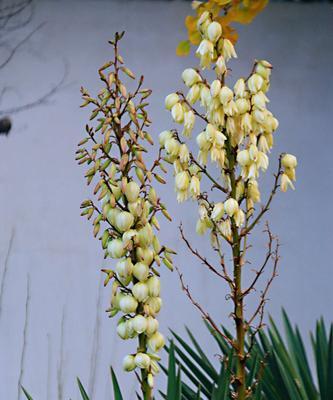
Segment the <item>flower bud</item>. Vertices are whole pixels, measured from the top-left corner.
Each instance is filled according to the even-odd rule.
[[[167,140],[172,138],[173,136],[172,132],[168,130],[165,130],[159,134],[159,142],[162,148],[163,147],[164,147]]]
[[[163,335],[159,332],[157,332],[152,335],[152,336],[148,338],[147,343],[148,347],[150,348],[153,353],[157,352],[163,348],[165,344],[165,340]]]
[[[149,316],[146,318],[147,322],[146,335],[149,336],[153,335],[158,329],[159,328],[159,324],[158,320],[152,317],[153,316]]]
[[[154,386],[154,378],[152,374],[150,372],[147,377],[148,386],[151,388],[155,387]]]
[[[211,218],[215,221],[217,221],[221,219],[224,213],[224,204],[221,202],[215,204],[213,210],[211,214]]]
[[[189,69],[185,69],[182,74],[182,78],[186,86],[190,87],[199,82],[202,80],[198,72],[191,68],[187,68]]]
[[[238,209],[239,207],[238,203],[235,199],[231,198],[227,199],[224,204],[225,212],[231,217],[232,217]]]
[[[134,218],[132,214],[128,212],[124,211],[122,212],[120,212],[116,217],[116,225],[118,229],[122,232],[127,231],[130,229],[134,222]]]
[[[120,210],[116,208],[111,208],[107,211],[106,215],[107,219],[111,224],[111,225],[115,226],[116,224],[116,217],[120,212]]]
[[[141,315],[136,315],[132,320],[132,325],[134,330],[139,334],[140,334],[146,331],[147,325],[147,321],[145,317]]]
[[[170,93],[165,99],[165,106],[167,110],[171,110],[174,105],[180,101],[179,96],[175,93]]]
[[[297,164],[297,158],[293,155],[289,154],[284,154],[281,160],[281,163],[284,168],[296,168]]]
[[[253,74],[248,80],[247,85],[248,83],[248,87],[252,94],[253,93],[257,93],[262,88],[264,81],[262,77],[261,76],[257,74]]]
[[[147,280],[149,272],[149,269],[147,265],[141,262],[137,262],[139,263],[134,264],[133,269],[133,274],[137,280],[138,279],[141,282]]]
[[[181,103],[176,103],[173,107],[172,106],[171,113],[173,120],[177,123],[182,123],[184,120],[184,111],[182,106]]]
[[[141,369],[148,369],[151,361],[149,356],[147,354],[143,353],[137,353],[135,356],[134,360],[137,367]]]
[[[160,281],[158,277],[157,276],[153,276],[148,279],[147,284],[148,289],[148,293],[150,297],[158,297],[160,294]]]
[[[124,371],[128,372],[133,371],[136,367],[134,356],[130,355],[128,355],[124,357],[123,362],[123,367]]]
[[[119,306],[122,312],[123,312],[126,314],[135,312],[137,308],[138,304],[137,300],[132,296],[130,295],[125,295],[123,296],[122,296],[119,302]]]
[[[219,39],[222,34],[222,29],[221,24],[215,21],[211,23],[210,23],[207,30],[207,35],[210,41],[214,43]]]
[[[110,241],[109,241],[107,249],[108,249],[108,253],[111,258],[120,258],[124,256],[126,252],[126,251],[124,248],[123,243],[121,239],[114,239]]]
[[[189,186],[189,174],[185,171],[178,173],[175,178],[176,189],[181,191],[183,190],[187,190]]]
[[[129,203],[130,202],[134,202],[136,201],[138,197],[140,192],[140,188],[138,184],[134,181],[131,181],[127,183],[125,190],[125,195]]]
[[[220,94],[219,92],[219,97],[222,104],[225,105],[231,100],[233,99],[233,91],[229,88],[227,86],[223,86],[221,89]]]

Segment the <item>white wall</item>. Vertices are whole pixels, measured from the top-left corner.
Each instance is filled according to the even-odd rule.
[[[79,203],[87,195],[82,170],[74,164],[75,145],[83,135],[87,114],[78,108],[80,102],[79,85],[98,90],[97,69],[110,56],[107,41],[116,30],[127,30],[121,51],[131,69],[146,76],[146,84],[154,90],[151,115],[154,122],[152,132],[155,138],[161,130],[171,126],[170,116],[163,109],[163,100],[166,94],[181,86],[180,75],[184,68],[194,64],[194,58],[176,58],[174,50],[178,41],[185,36],[183,20],[190,8],[187,2],[134,2],[74,1],[62,2],[42,1],[37,5],[32,27],[45,20],[45,25],[16,56],[8,68],[2,72],[1,83],[15,88],[7,96],[1,107],[20,104],[41,94],[61,77],[64,59],[70,67],[67,87],[62,90],[46,105],[14,116],[14,126],[9,138],[0,138],[0,222],[0,280],[1,284],[0,345],[0,399],[16,400],[19,375],[36,400],[79,399],[75,379],[78,375],[92,391],[92,399],[111,399],[108,365],[115,365],[128,400],[134,398],[135,381],[132,374],[124,375],[117,365],[127,350],[135,348],[135,342],[125,345],[115,336],[115,321],[109,320],[103,311],[108,305],[109,289],[101,289],[102,254],[87,222],[79,217]],[[333,200],[331,150],[333,144],[331,124],[332,114],[332,10],[330,5],[272,4],[252,25],[240,28],[239,60],[233,63],[233,81],[239,74],[246,75],[254,58],[266,58],[274,64],[270,106],[281,121],[272,160],[282,151],[294,152],[299,158],[297,189],[295,193],[279,194],[271,211],[271,227],[280,237],[283,244],[280,275],[274,284],[268,309],[278,319],[282,305],[307,333],[320,314],[332,321],[331,205]],[[182,269],[195,294],[216,318],[230,326],[227,307],[224,300],[226,288],[192,259],[178,238],[176,226],[182,220],[188,232],[194,227],[195,205],[177,205],[172,185],[159,189],[175,218],[174,225],[164,224],[163,239],[180,252],[176,262]],[[204,331],[198,315],[181,292],[176,274],[162,273],[164,306],[161,317],[164,333],[169,327],[181,332],[185,323],[201,336]],[[209,244],[192,235],[194,244],[204,250]],[[264,250],[262,241],[258,239],[261,249],[253,250],[254,260]],[[14,232],[10,254],[5,263],[12,232]],[[213,355],[217,350],[207,341],[207,349]],[[30,296],[26,305],[28,276],[30,280]],[[271,174],[277,163],[272,162]],[[24,337],[26,342],[22,356]]]

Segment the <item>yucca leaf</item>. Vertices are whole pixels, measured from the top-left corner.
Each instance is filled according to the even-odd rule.
[[[113,387],[114,396],[114,400],[123,400],[123,399],[118,381],[116,377],[115,373],[112,367],[110,369],[112,381]]]
[[[85,390],[79,378],[77,378],[77,381],[79,388],[82,398],[82,400],[90,400],[88,395]]]
[[[22,385],[21,387],[23,392],[27,399],[28,400],[33,400],[33,398],[31,396]]]

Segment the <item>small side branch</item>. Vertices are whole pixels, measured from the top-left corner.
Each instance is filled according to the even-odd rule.
[[[234,348],[236,349],[234,342],[227,336],[225,335],[217,325],[209,314],[209,313],[205,311],[201,305],[194,299],[189,289],[188,285],[186,285],[183,278],[183,274],[182,274],[177,266],[175,266],[175,268],[178,274],[181,284],[182,289],[193,305],[198,309],[202,316],[202,318],[206,320],[216,332]]]

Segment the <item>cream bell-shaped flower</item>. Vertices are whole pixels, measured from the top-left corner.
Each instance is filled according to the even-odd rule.
[[[266,103],[270,101],[262,91],[260,91],[258,92],[252,96],[251,101],[252,105],[256,107],[261,110],[265,110],[266,106]]]
[[[164,147],[167,140],[172,138],[173,136],[172,132],[168,130],[165,130],[159,134],[159,142],[162,148],[163,147]]]
[[[195,116],[193,111],[191,110],[190,110],[184,113],[184,128],[182,134],[187,137],[190,137],[194,126],[195,120]]]
[[[132,325],[134,330],[139,334],[140,334],[146,331],[147,327],[147,321],[145,317],[141,315],[136,315],[132,320]]]
[[[115,269],[119,277],[126,278],[132,274],[133,266],[132,262],[130,258],[125,258],[127,259],[123,259],[117,262]]]
[[[108,248],[107,246],[109,256],[112,258],[120,258],[124,256],[126,252],[126,250],[123,245],[123,241],[120,239],[112,239],[108,244]]]
[[[260,195],[259,186],[257,181],[253,179],[251,179],[248,181],[247,192],[247,197],[255,203],[260,202]]]
[[[150,297],[145,303],[145,304],[148,308],[151,314],[156,315],[160,311],[162,304],[162,299],[159,297]]]
[[[226,61],[230,60],[232,58],[237,58],[237,55],[234,47],[232,43],[229,39],[221,39],[222,41],[222,54]]]
[[[180,149],[180,145],[178,141],[174,138],[173,137],[171,138],[166,140],[165,144],[165,148],[168,154],[175,157],[178,156]]]
[[[175,178],[176,189],[181,191],[182,190],[187,190],[189,186],[190,183],[189,176],[188,172],[184,171],[179,173],[178,173]]]
[[[148,289],[148,293],[150,297],[158,297],[160,294],[160,281],[158,277],[157,276],[153,276],[148,279],[147,284]]]
[[[197,49],[196,53],[200,58],[200,64],[203,69],[209,67],[212,60],[214,56],[214,46],[212,42],[206,39],[203,39],[199,45],[198,49]]]
[[[206,108],[210,105],[211,99],[212,101],[210,90],[207,86],[203,85],[202,86],[200,92],[200,97],[201,105]]]
[[[194,104],[199,100],[201,91],[200,86],[199,84],[194,84],[189,90],[187,94],[186,99],[190,104]]]
[[[198,135],[196,139],[198,146],[200,150],[205,151],[209,150],[209,149],[211,145],[208,138],[206,131],[203,131]]]
[[[179,150],[179,159],[181,163],[188,163],[190,159],[190,154],[188,148],[186,144],[181,144]]]
[[[133,274],[137,280],[138,279],[141,282],[146,281],[148,277],[149,271],[149,267],[145,264],[141,262],[137,262],[139,263],[134,264],[133,269]]]
[[[211,218],[215,221],[217,221],[221,219],[224,213],[224,204],[221,202],[215,204],[213,210],[211,214]]]
[[[116,225],[118,229],[122,232],[128,231],[132,226],[134,222],[134,218],[132,214],[128,212],[124,211],[121,211],[116,217]]]
[[[171,113],[173,120],[177,123],[183,123],[184,119],[184,111],[182,106],[181,103],[176,103],[173,107],[172,106]]]
[[[194,198],[198,198],[196,197],[200,195],[200,181],[198,177],[194,175],[194,176],[191,177],[190,186],[189,188],[191,196]]]
[[[189,69],[185,69],[182,74],[182,78],[186,86],[190,87],[197,83],[203,81],[198,73],[198,72],[191,68],[187,68]]]
[[[288,154],[284,154],[281,160],[281,163],[284,168],[296,168],[297,164],[297,159],[294,155]]]
[[[175,93],[170,93],[165,99],[165,106],[167,110],[171,110],[173,106],[179,102],[180,100],[179,96]]]
[[[140,302],[144,302],[148,297],[149,293],[147,284],[144,282],[137,282],[132,288],[132,293],[135,298]]]
[[[284,192],[285,192],[290,188],[294,190],[295,188],[291,180],[286,173],[283,173],[281,177],[281,191]]]
[[[221,37],[222,33],[222,26],[217,22],[215,21],[210,23],[207,29],[207,35],[210,41],[214,43]]]
[[[271,73],[273,67],[272,66],[269,62],[264,60],[261,60],[257,62],[255,69],[256,73],[262,76],[265,80],[269,80]]]
[[[233,99],[233,95],[234,95],[232,90],[226,86],[223,86],[220,91],[219,96],[219,98],[221,102],[224,106]]]
[[[151,361],[150,357],[147,354],[143,353],[137,353],[134,358],[135,364],[138,368],[143,369],[148,369],[150,365]]]
[[[261,90],[262,86],[263,88],[264,81],[262,77],[258,74],[254,73],[256,74],[251,75],[247,82],[248,87],[251,92],[252,93],[256,93]]]
[[[136,367],[136,365],[135,361],[134,356],[130,355],[128,355],[123,358],[123,363],[122,363],[124,371],[129,372],[133,371]]]
[[[224,204],[225,211],[231,218],[239,208],[238,201],[232,198],[227,199]]]
[[[159,328],[159,324],[158,320],[151,316],[149,316],[146,318],[147,322],[146,335],[149,336],[153,335],[158,329]]]
[[[204,220],[199,219],[196,224],[196,233],[199,235],[204,235],[208,228],[208,227]]]
[[[117,326],[117,333],[120,338],[124,340],[128,339],[129,338],[127,326],[127,322],[125,320],[121,319]]]
[[[220,80],[214,80],[211,84],[210,91],[211,95],[213,98],[218,96],[220,92],[222,86]]]
[[[234,86],[234,92],[236,97],[239,98],[244,98],[246,95],[246,87],[245,82],[243,78],[239,78],[241,79],[238,79]]]
[[[217,74],[222,75],[227,71],[227,66],[226,68],[225,60],[223,56],[219,56],[216,62],[216,65],[215,70]]]
[[[236,226],[239,227],[243,225],[244,225],[245,219],[245,215],[243,211],[239,207],[234,214],[233,217],[235,221]]]
[[[126,314],[135,312],[138,306],[138,302],[137,301],[133,296],[129,295],[126,295],[122,296],[119,302],[119,306],[121,311]]]
[[[238,152],[237,157],[237,161],[242,167],[246,167],[247,166],[251,163],[251,159],[250,155],[249,150],[245,149]]]
[[[138,197],[140,192],[140,188],[138,184],[134,181],[131,181],[126,184],[126,185],[124,193],[128,201],[128,202],[132,202],[136,201]]]
[[[154,235],[153,229],[149,223],[147,223],[144,227],[138,230],[136,237],[136,239],[139,244],[142,248],[145,248],[151,245]]]
[[[149,348],[150,348],[153,353],[157,352],[163,348],[165,344],[165,340],[163,335],[159,332],[155,332],[152,336],[148,338],[147,344]]]

